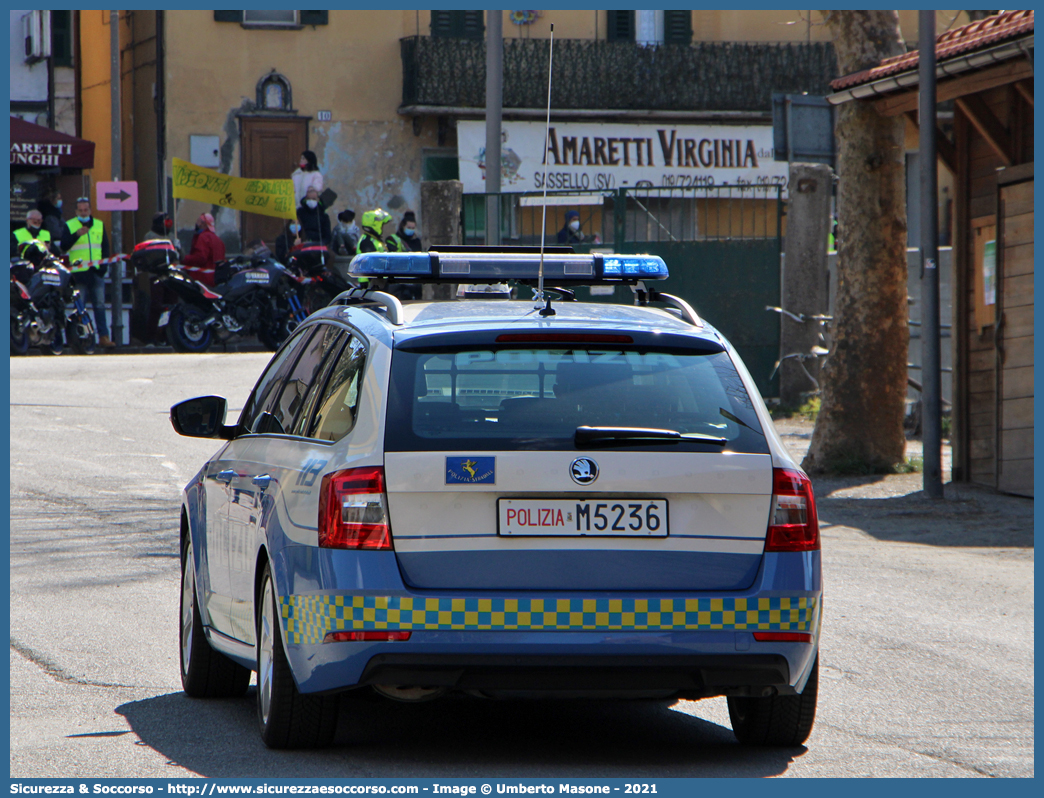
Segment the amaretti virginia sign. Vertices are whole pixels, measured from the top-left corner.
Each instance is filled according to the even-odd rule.
[[[569,123],[552,123],[546,135],[546,186],[548,190],[602,190],[623,187],[665,187],[740,185],[786,185],[787,163],[773,161],[772,127],[753,126]],[[501,161],[502,191],[538,191],[544,189],[544,162],[545,124],[530,122],[504,122]],[[459,121],[458,126],[459,173],[466,193],[485,191],[485,121]]]

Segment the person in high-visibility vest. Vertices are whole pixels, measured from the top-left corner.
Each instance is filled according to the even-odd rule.
[[[52,246],[50,233],[43,226],[43,215],[39,210],[33,209],[26,214],[25,226],[11,232],[11,258],[20,257],[25,245],[33,241],[38,241],[44,243],[46,249],[50,250]]]
[[[388,252],[387,248],[381,234],[385,225],[393,220],[393,216],[379,207],[365,212],[362,215],[362,235],[359,240],[357,250],[358,254],[369,252]],[[358,280],[359,286],[366,288],[369,284],[369,279],[361,276]]]
[[[393,220],[393,216],[380,208],[364,212],[362,216],[362,230],[363,234],[359,241],[357,249],[358,253],[373,252],[386,252],[388,249],[382,237],[382,231],[385,225]]]
[[[110,257],[109,243],[102,221],[92,217],[89,197],[79,197],[76,204],[76,218],[68,220],[61,242],[61,248],[68,255],[74,280],[90,301],[99,337],[99,345],[105,348],[115,348],[115,343],[110,339],[105,307],[105,275],[108,265],[96,263]]]

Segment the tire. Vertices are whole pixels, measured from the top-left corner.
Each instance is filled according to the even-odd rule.
[[[192,306],[183,304],[177,304],[171,309],[167,327],[167,337],[170,344],[176,351],[198,353],[206,351],[211,345],[212,337],[210,329],[201,324],[205,317],[203,312]]]
[[[10,343],[10,349],[11,355],[25,355],[28,351],[29,347],[28,330],[25,326],[21,325],[17,316],[11,315]]]
[[[336,296],[334,292],[324,286],[316,285],[309,285],[304,292],[303,305],[306,313],[310,315],[328,306]]]
[[[81,325],[79,313],[68,320],[66,331],[66,335],[71,347],[75,353],[82,355],[93,354],[96,346],[96,341],[92,324],[86,318]]]
[[[804,689],[799,696],[777,696],[766,698],[731,697],[727,699],[730,718],[735,735],[741,744],[763,746],[800,746],[806,741],[813,727],[816,710],[818,690],[818,655]]]
[[[278,322],[266,325],[262,324],[258,330],[257,336],[262,345],[271,351],[276,351],[281,345],[298,326],[296,321],[287,312]]]
[[[259,726],[262,739],[268,748],[281,749],[320,748],[331,745],[336,729],[340,699],[338,695],[329,696],[305,695],[298,692],[283,646],[281,625],[270,568],[266,563],[262,577],[257,610],[257,705]]]
[[[211,648],[206,638],[200,613],[196,602],[195,577],[192,554],[192,542],[186,534],[182,547],[181,570],[181,595],[179,623],[179,642],[182,684],[185,694],[194,698],[219,698],[242,697],[249,687],[251,671]]]
[[[44,354],[48,355],[57,356],[62,354],[64,350],[60,328],[55,327],[51,334],[50,340],[42,344],[41,349]]]

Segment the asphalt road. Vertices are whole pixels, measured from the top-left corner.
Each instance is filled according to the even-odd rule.
[[[28,357],[11,360],[11,777],[448,777],[640,777],[644,780],[686,776],[1033,776],[1033,583],[1032,502],[948,487],[948,501],[934,504],[915,495],[916,477],[818,482],[826,588],[819,712],[807,749],[751,750],[735,744],[723,698],[697,702],[494,702],[458,698],[414,706],[346,698],[335,748],[318,752],[269,752],[257,734],[253,690],[244,700],[190,701],[180,691],[177,638],[178,586],[177,522],[181,487],[216,448],[213,443],[180,438],[169,428],[168,406],[179,399],[209,393],[224,394],[237,414],[267,359],[265,354]]]

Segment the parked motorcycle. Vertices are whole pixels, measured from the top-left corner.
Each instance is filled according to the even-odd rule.
[[[301,301],[306,313],[310,314],[330,304],[337,295],[356,286],[344,277],[334,267],[334,255],[326,246],[315,243],[309,243],[291,252],[289,257],[287,266],[296,276],[301,287]]]
[[[66,341],[77,354],[92,354],[96,346],[95,331],[79,290],[74,286],[71,272],[60,261],[36,247],[30,246],[24,250],[25,257],[11,260],[10,349],[12,355],[24,355],[31,346],[38,346],[47,354],[61,355]]]
[[[217,285],[211,288],[185,274],[176,262],[177,251],[169,241],[155,240],[139,244],[130,258],[133,266],[147,270],[178,296],[179,302],[160,316],[158,327],[166,327],[168,342],[177,350],[183,352],[205,352],[214,340],[224,343],[234,338],[256,335],[263,345],[274,351],[307,316],[298,297],[298,281],[288,269],[274,260],[266,250],[224,261],[218,265],[215,275]]]

